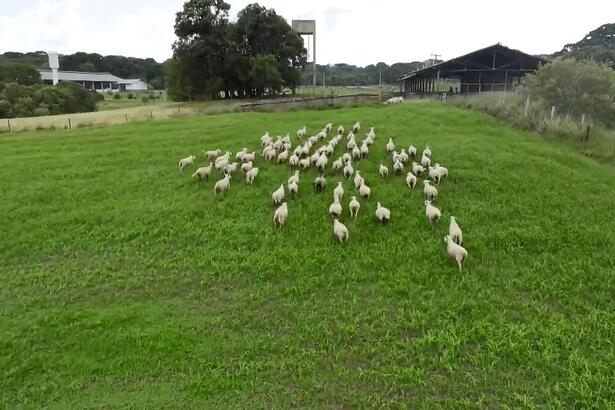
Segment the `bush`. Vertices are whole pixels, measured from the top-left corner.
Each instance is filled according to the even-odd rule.
[[[147,96],[143,96],[142,95],[141,100],[143,103],[147,103],[149,101],[149,97]]]
[[[128,99],[130,100],[134,98],[134,95],[130,93],[127,95],[127,99]]]
[[[118,100],[121,99],[122,96],[121,95],[118,91],[117,93],[115,93],[113,94],[113,98],[114,100]]]

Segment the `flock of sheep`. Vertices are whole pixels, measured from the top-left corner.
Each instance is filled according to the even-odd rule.
[[[284,200],[287,191],[290,196],[298,194],[300,172],[311,167],[317,168],[321,173],[313,182],[316,192],[323,192],[327,183],[324,172],[336,148],[344,138],[345,131],[342,125],[337,128],[337,132],[329,138],[334,126],[330,122],[316,135],[307,137],[307,130],[305,126],[297,131],[298,144],[294,149],[290,136],[272,138],[267,131],[260,139],[262,150],[261,156],[268,162],[274,161],[279,164],[286,163],[295,171],[288,180],[286,186],[282,183],[272,194],[272,202],[277,208],[274,212],[273,219],[275,227],[283,227],[288,217],[288,204]],[[386,155],[390,155],[393,172],[397,174],[403,174],[407,165],[411,168],[405,175],[405,183],[411,190],[416,186],[418,177],[423,177],[423,190],[425,197],[425,215],[432,225],[441,218],[441,211],[433,203],[440,193],[433,183],[438,184],[448,176],[448,169],[437,163],[432,164],[432,151],[427,145],[420,155],[420,162],[416,162],[418,153],[416,147],[410,145],[407,150],[403,148],[398,152],[391,137],[386,145]],[[254,165],[256,154],[244,148],[235,155],[236,162],[231,162],[231,152],[223,153],[219,150],[203,151],[205,158],[211,161],[207,166],[199,167],[191,176],[201,181],[209,178],[214,168],[222,173],[223,177],[214,184],[214,194],[221,193],[229,189],[232,176],[239,168],[245,177],[246,184],[251,185],[260,172]],[[361,127],[358,121],[345,137],[346,151],[331,163],[332,173],[340,173],[346,178],[353,178],[354,186],[360,197],[366,200],[371,198],[371,190],[358,170],[354,169],[353,164],[368,156],[370,147],[377,141],[373,126],[359,144],[357,140]],[[342,182],[338,182],[333,191],[333,201],[328,209],[333,221],[333,233],[341,243],[349,240],[349,230],[340,220],[342,213],[342,200],[345,194]],[[462,246],[463,234],[454,216],[450,216],[449,233],[444,238],[449,256],[455,260],[460,271],[468,253]],[[391,218],[391,211],[377,202],[375,216],[381,223],[386,224]],[[362,205],[356,196],[351,196],[348,205],[350,217],[356,219]],[[197,157],[193,155],[179,160],[179,171],[193,164]],[[379,174],[385,179],[389,174],[389,168],[381,163],[378,168]]]

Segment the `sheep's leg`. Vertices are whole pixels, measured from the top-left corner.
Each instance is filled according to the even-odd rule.
[[[458,256],[456,259],[459,269],[460,273],[462,273],[462,263],[463,257],[459,258]]]

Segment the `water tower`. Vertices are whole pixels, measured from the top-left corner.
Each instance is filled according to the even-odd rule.
[[[59,57],[57,52],[50,51],[49,53],[48,51],[49,66],[52,72],[52,77],[53,85],[57,85],[59,81]]]
[[[316,88],[316,45],[315,24],[315,20],[292,20],[292,29],[301,35],[311,35],[313,39],[313,49],[312,53],[313,61],[313,84]]]

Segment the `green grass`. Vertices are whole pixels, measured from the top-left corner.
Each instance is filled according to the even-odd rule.
[[[132,92],[134,98],[130,99],[127,98],[127,93],[120,93],[121,97],[120,99],[114,99],[112,94],[104,94],[104,100],[97,104],[97,111],[103,111],[148,106],[165,105],[168,101],[166,92],[162,92],[161,98],[154,99],[144,102],[141,100],[142,96],[146,96],[150,94],[157,96],[161,91],[150,91],[149,93],[143,92]]]
[[[0,406],[7,408],[330,408],[399,407],[412,408],[612,408],[615,404],[615,263],[615,172],[577,153],[574,148],[509,128],[487,115],[432,103],[279,113],[250,113],[182,118],[104,128],[5,135],[0,138],[2,195],[0,199]],[[365,127],[375,126],[378,137],[369,159],[358,164],[372,189],[372,200],[364,202],[356,222],[347,218],[347,200],[354,189],[345,181],[344,216],[351,238],[344,247],[335,241],[327,212],[336,176],[328,174],[327,192],[319,196],[310,188],[316,171],[303,172],[298,199],[289,201],[289,219],[282,232],[273,230],[271,192],[292,174],[286,166],[258,164],[262,171],[251,188],[237,175],[226,195],[212,196],[213,180],[200,184],[176,169],[178,158],[206,149],[256,148],[263,132],[290,134],[305,123],[311,131],[331,121],[349,126],[358,118]],[[401,176],[382,180],[376,173],[389,136],[400,146],[430,144],[436,160],[449,167],[450,177],[442,183],[437,203],[445,217],[432,232],[425,219],[421,189],[407,189]],[[447,257],[443,240],[450,214],[457,216],[470,255],[462,275]],[[373,214],[377,200],[392,210],[392,221],[386,228],[377,224]]]

